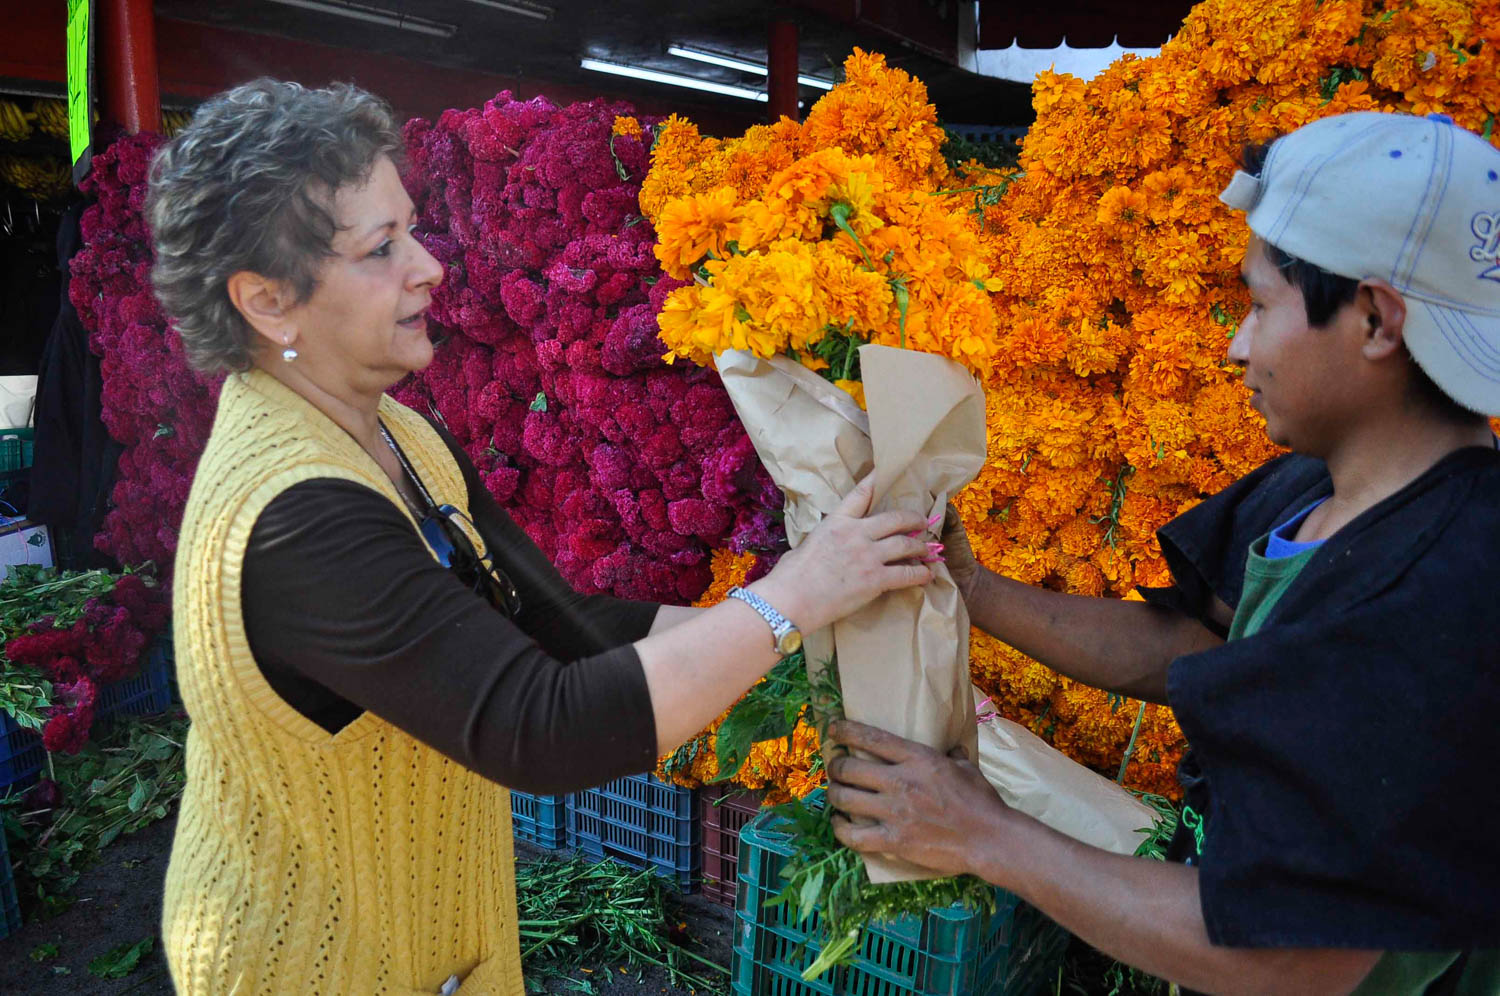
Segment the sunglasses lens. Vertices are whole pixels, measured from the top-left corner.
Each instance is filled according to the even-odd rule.
[[[464,585],[510,616],[515,616],[520,610],[519,593],[508,577],[497,567],[482,561],[469,538],[454,519],[463,518],[462,513],[451,505],[443,505],[421,522],[421,532],[441,563],[452,571]]]
[[[431,548],[439,561],[445,567],[453,568],[456,552],[455,545],[449,532],[448,524],[440,516],[430,515],[420,523],[420,529],[424,539]]]

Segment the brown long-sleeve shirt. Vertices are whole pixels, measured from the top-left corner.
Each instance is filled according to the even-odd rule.
[[[366,486],[337,479],[312,480],[292,487],[272,501],[254,525],[244,561],[242,599],[245,627],[253,654],[271,687],[298,711],[333,734],[368,709],[452,759],[511,788],[537,793],[564,793],[652,767],[656,744],[654,715],[640,660],[631,644],[650,630],[658,605],[576,593],[482,485],[472,463],[445,432],[443,436],[464,474],[471,520],[521,594],[521,609],[514,621],[494,609],[435,561],[400,510]],[[439,504],[452,497],[433,494]]]

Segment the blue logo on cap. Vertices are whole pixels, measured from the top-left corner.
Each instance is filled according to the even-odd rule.
[[[1479,274],[1479,278],[1500,282],[1500,211],[1490,213],[1478,212],[1471,221],[1471,231],[1479,240],[1469,251],[1470,258],[1476,262],[1496,264]]]

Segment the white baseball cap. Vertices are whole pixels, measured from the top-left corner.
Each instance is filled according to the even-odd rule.
[[[1267,243],[1330,272],[1356,280],[1384,279],[1402,294],[1408,307],[1403,337],[1412,356],[1439,388],[1461,405],[1481,414],[1500,415],[1500,150],[1441,115],[1422,117],[1397,113],[1358,112],[1329,117],[1301,127],[1273,142],[1259,178],[1238,171],[1220,198],[1232,208],[1245,211],[1252,231]]]

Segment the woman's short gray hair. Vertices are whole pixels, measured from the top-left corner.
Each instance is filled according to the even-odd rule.
[[[381,155],[400,161],[404,143],[389,106],[372,94],[345,83],[311,90],[294,83],[261,78],[215,96],[198,108],[188,126],[157,152],[152,165],[146,210],[156,250],[152,276],[155,293],[179,330],[189,364],[202,371],[245,370],[252,363],[251,328],[229,300],[226,281],[242,269],[288,284],[299,302],[313,294],[322,260],[329,255],[337,226],[332,210],[332,193],[347,184],[365,183]]]

